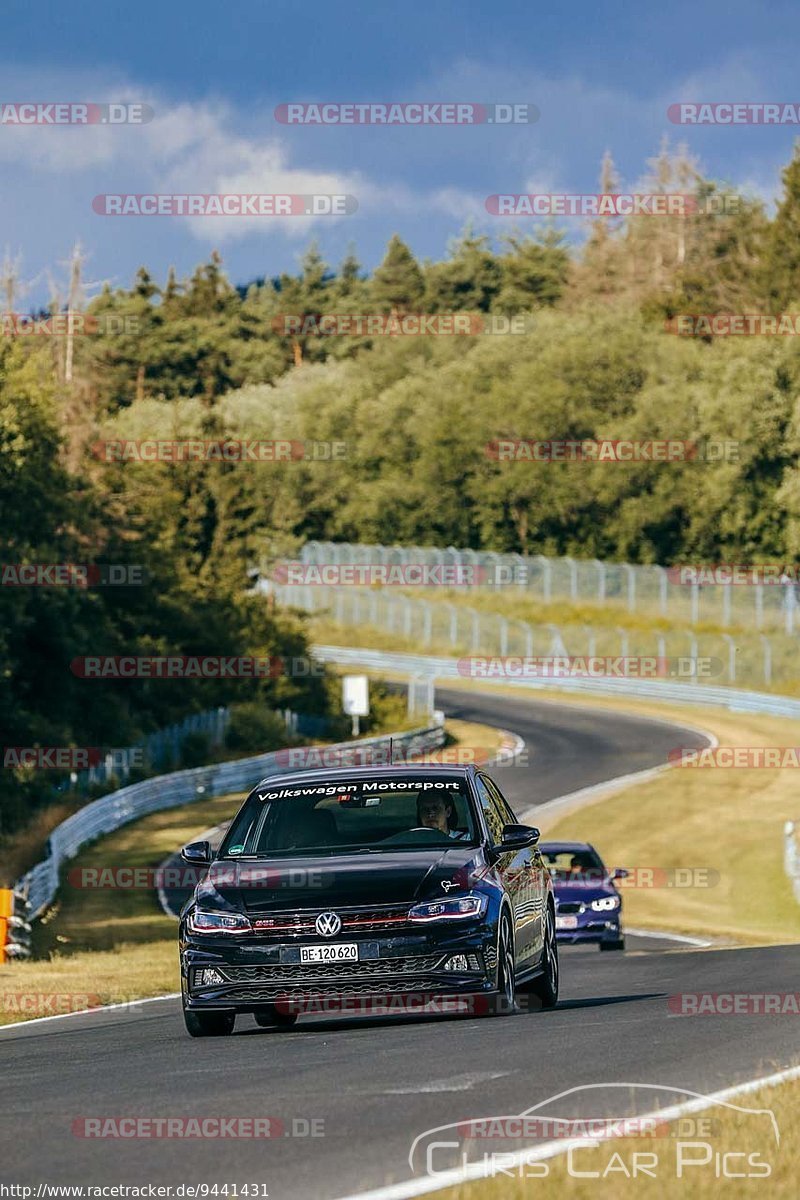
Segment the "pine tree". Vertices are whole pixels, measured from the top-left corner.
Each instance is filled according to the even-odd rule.
[[[396,233],[390,240],[385,257],[373,275],[370,288],[372,303],[381,311],[412,312],[421,305],[424,289],[424,278],[419,265],[408,247]]]
[[[783,196],[772,225],[765,261],[765,281],[772,312],[784,311],[789,303],[800,302],[800,141],[797,141],[791,161],[782,174],[784,189]]]

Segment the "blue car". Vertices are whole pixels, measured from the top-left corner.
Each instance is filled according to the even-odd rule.
[[[625,949],[624,935],[621,923],[622,898],[613,881],[627,877],[629,871],[619,868],[609,871],[592,845],[581,842],[541,842],[540,852],[552,875],[556,905],[556,934],[558,943],[577,944],[595,943],[604,951]]]

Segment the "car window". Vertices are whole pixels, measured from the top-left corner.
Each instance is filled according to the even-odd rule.
[[[502,831],[507,821],[498,797],[492,794],[487,787],[487,781],[479,775],[476,779],[476,786],[480,805],[492,840],[494,844],[499,844],[502,839]]]
[[[296,853],[307,850],[329,854],[350,852],[354,850],[409,849],[425,846],[475,843],[475,828],[464,779],[422,775],[394,779],[379,778],[340,779],[283,786],[278,781],[252,793],[233,823],[220,852],[221,856],[266,856]]]
[[[502,813],[506,824],[515,824],[519,823],[515,814],[495,783],[487,777],[485,780],[486,786],[490,794]]]

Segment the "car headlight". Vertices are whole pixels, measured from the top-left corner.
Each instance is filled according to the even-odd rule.
[[[596,899],[591,902],[592,909],[596,911],[607,911],[617,909],[620,905],[620,901],[619,897],[613,896],[609,896]]]
[[[247,933],[252,932],[252,927],[248,918],[240,914],[217,911],[206,911],[199,909],[194,909],[189,918],[188,923],[189,930],[194,933],[207,934],[224,934]]]
[[[457,920],[481,917],[486,912],[487,904],[487,899],[485,895],[478,893],[471,893],[458,897],[454,897],[415,905],[409,912],[409,921],[424,922],[442,920]]]

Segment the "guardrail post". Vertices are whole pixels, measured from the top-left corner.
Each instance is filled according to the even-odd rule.
[[[763,671],[764,681],[767,686],[771,685],[772,677],[772,661],[771,644],[768,637],[761,635],[761,640],[763,647]]]
[[[734,683],[736,678],[736,645],[731,635],[727,634],[722,634],[721,636],[728,646],[728,682]]]

